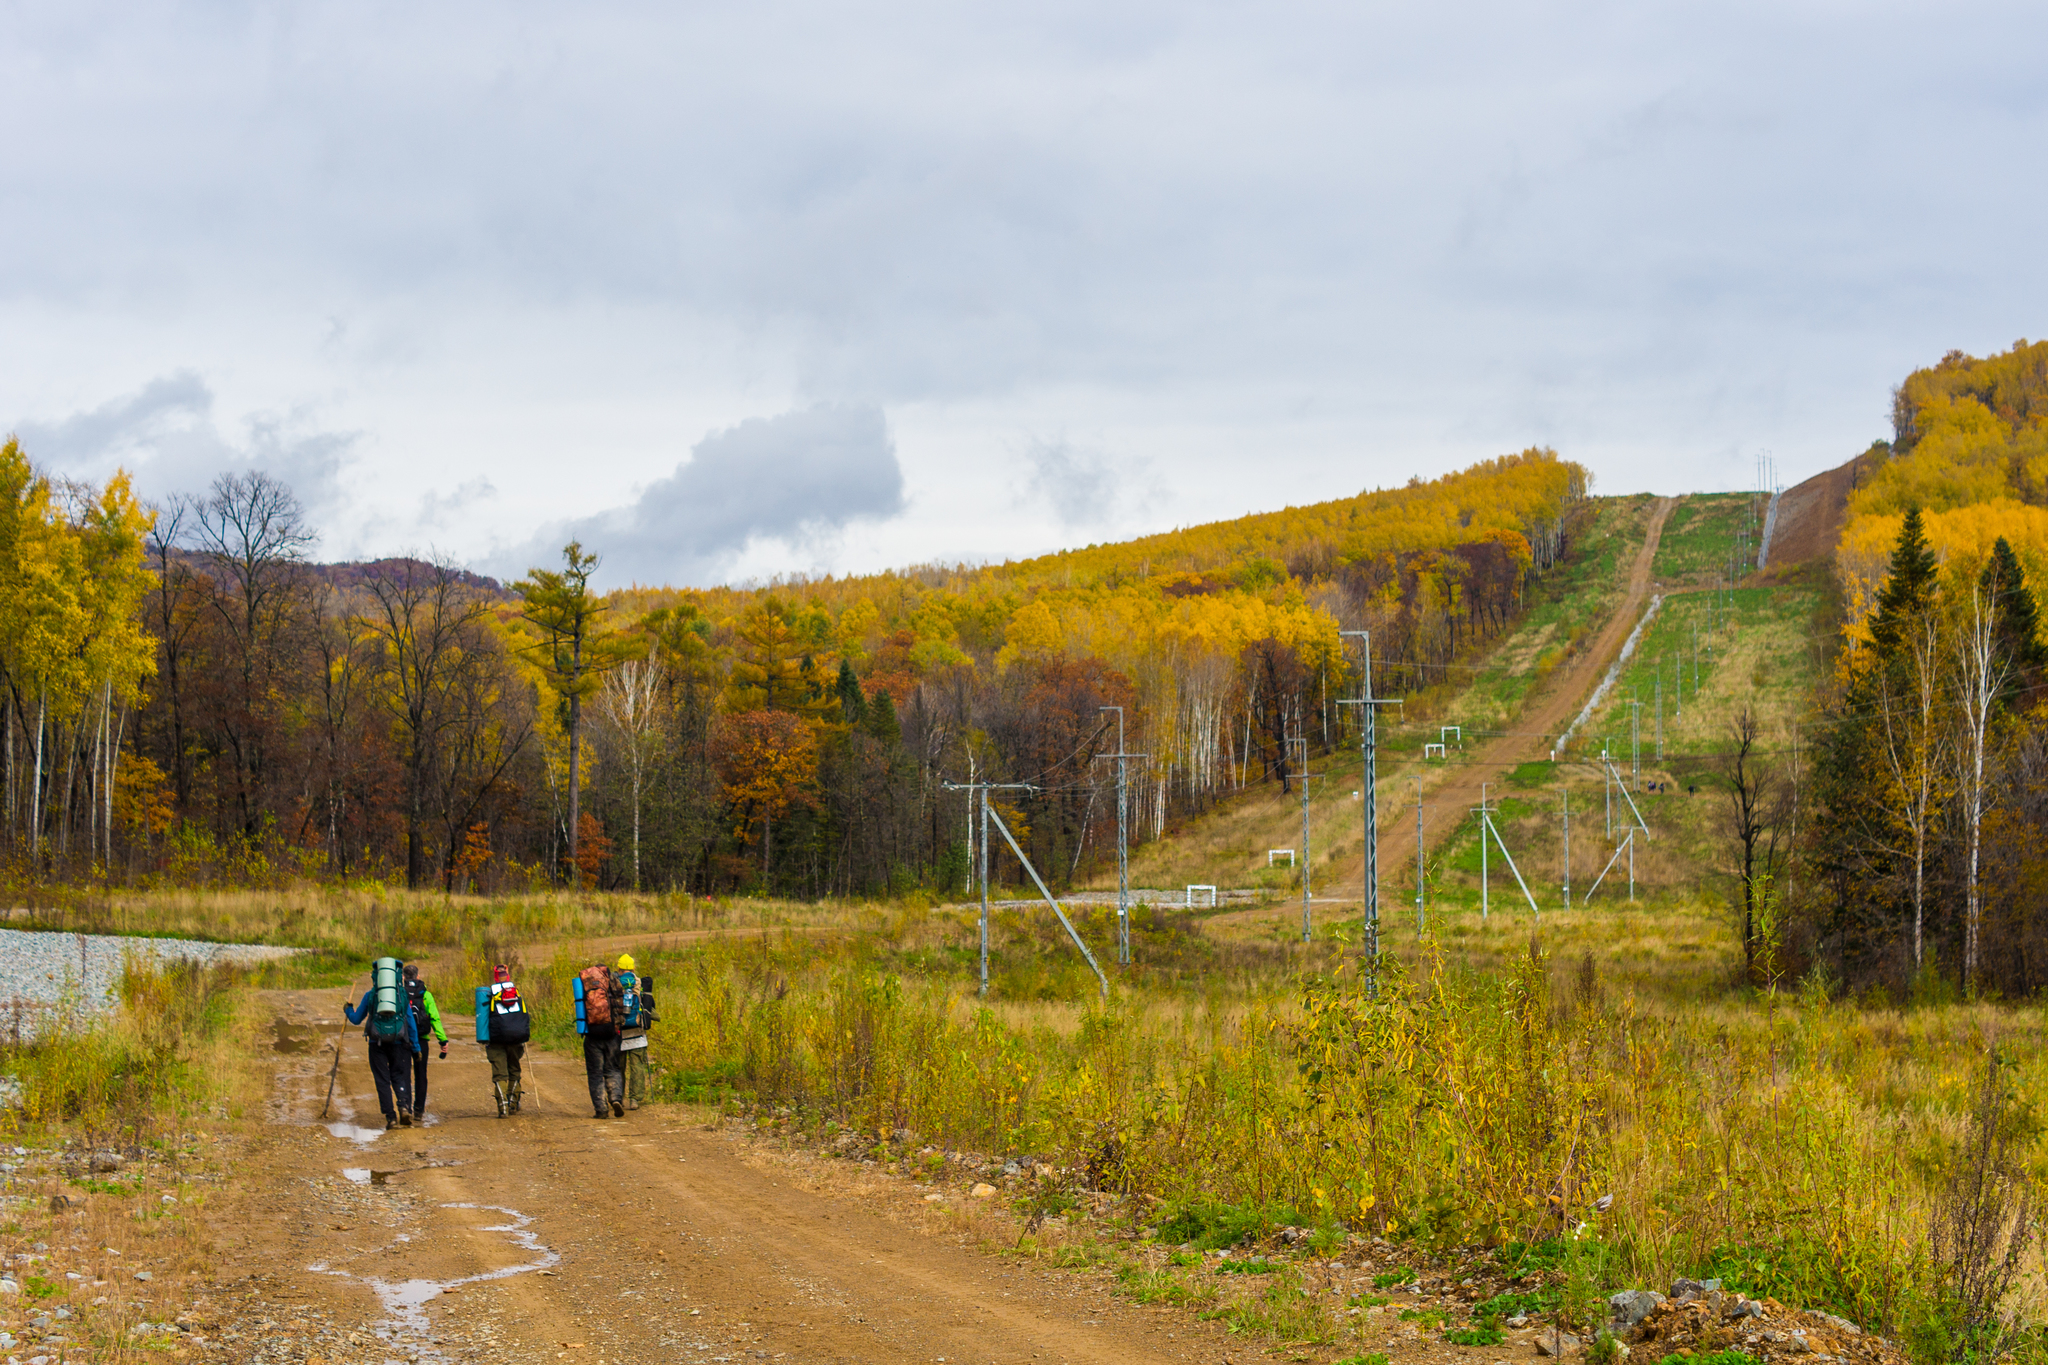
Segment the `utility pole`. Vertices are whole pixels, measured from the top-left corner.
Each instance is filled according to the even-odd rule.
[[[1613,835],[1613,813],[1612,790],[1613,780],[1612,767],[1607,746],[1603,744],[1601,759],[1603,774],[1603,792],[1606,810],[1605,823],[1607,837],[1611,839]]]
[[[1639,697],[1632,697],[1629,703],[1631,724],[1632,774],[1632,786],[1636,789],[1640,790],[1640,715],[1641,703]]]
[[[1113,758],[1117,761],[1117,809],[1118,825],[1117,848],[1118,887],[1118,963],[1125,966],[1131,963],[1127,824],[1128,812],[1126,762],[1130,758],[1146,758],[1147,754],[1126,752],[1124,724],[1125,715],[1123,706],[1099,706],[1098,711],[1115,711],[1118,719],[1118,745],[1115,754],[1096,755],[1096,759]]]
[[[1361,698],[1340,700],[1339,704],[1361,706],[1362,817],[1364,841],[1363,860],[1363,895],[1364,917],[1363,948],[1368,994],[1375,994],[1378,950],[1378,892],[1376,814],[1376,706],[1383,704],[1402,705],[1400,700],[1374,698],[1371,679],[1370,631],[1339,631],[1342,636],[1362,639]]]
[[[977,845],[975,826],[976,805],[970,800],[966,813],[966,836],[968,856],[964,892],[971,893],[975,879],[975,856]],[[970,771],[968,789],[973,790],[977,776],[975,755],[970,741],[967,747],[967,757]]]
[[[1488,822],[1487,817],[1487,804],[1488,784],[1482,783],[1482,803],[1475,813],[1479,818],[1482,864],[1482,923],[1487,922],[1489,911]]]
[[[988,847],[989,813],[988,791],[1000,789],[1031,790],[1031,784],[970,782],[966,784],[944,783],[944,789],[970,791],[978,794],[980,828],[977,848],[981,886],[979,966],[980,976],[979,993],[985,996],[989,988],[989,959],[990,933]]]
[[[1305,945],[1311,941],[1312,922],[1311,911],[1311,886],[1312,864],[1310,853],[1310,808],[1309,795],[1308,740],[1305,735],[1299,738],[1303,756],[1300,774],[1302,837],[1301,877],[1302,895],[1302,941]]]
[[[1416,901],[1418,932],[1419,938],[1426,930],[1425,910],[1425,871],[1423,829],[1423,806],[1420,789],[1420,778],[1415,778],[1416,843]]]
[[[1570,880],[1570,835],[1569,792],[1567,786],[1560,791],[1563,840],[1562,874],[1563,908],[1569,911],[1571,903]]]

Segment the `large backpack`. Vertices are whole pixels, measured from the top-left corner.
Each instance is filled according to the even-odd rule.
[[[609,970],[601,965],[583,969],[572,984],[576,1005],[577,1030],[579,1034],[599,1038],[616,1037],[618,1030],[612,995],[613,985]]]
[[[386,957],[377,959],[373,965],[372,1011],[369,1026],[370,1035],[380,1038],[402,1038],[406,1036],[406,1015],[410,1006],[402,973],[403,965],[398,958]]]
[[[621,969],[615,976],[620,989],[622,1008],[620,1026],[627,1029],[644,1028],[646,1022],[643,1016],[643,1002],[639,980],[635,972]]]
[[[426,991],[424,980],[419,978],[412,978],[405,981],[409,1008],[417,1035],[424,1041],[427,1037],[430,1029],[424,1003]]]
[[[525,1043],[530,1039],[530,1018],[513,982],[506,982],[476,987],[477,1042],[506,1044]]]

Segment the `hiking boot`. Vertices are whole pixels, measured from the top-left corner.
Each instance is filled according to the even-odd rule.
[[[390,1131],[397,1126],[397,1120],[394,1116],[386,1115],[386,1131]]]
[[[614,1099],[610,1101],[611,1116],[616,1117],[623,1117],[625,1112],[623,1106],[619,1100]]]
[[[398,1118],[399,1127],[411,1127],[413,1123],[412,1117],[409,1111],[401,1111]]]
[[[495,1096],[497,1117],[502,1119],[507,1113],[507,1102],[503,1092],[495,1092]]]
[[[601,1120],[607,1119],[612,1116],[605,1110],[601,1109],[596,1111],[593,1115],[594,1119]]]
[[[638,1110],[641,1106],[641,1102],[636,1099],[629,1099],[626,1103],[626,1109],[631,1110]]]
[[[515,1090],[511,1094],[508,1103],[508,1107],[509,1113],[516,1115],[519,1111],[520,1107],[520,1095],[519,1091]]]

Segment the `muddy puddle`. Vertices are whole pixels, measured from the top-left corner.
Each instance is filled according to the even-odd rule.
[[[393,1177],[417,1171],[443,1168],[461,1164],[454,1160],[431,1160],[404,1167],[383,1169],[350,1167],[342,1168],[341,1174],[352,1183],[359,1185],[383,1186]]]
[[[443,1294],[463,1286],[546,1270],[560,1263],[561,1256],[539,1240],[538,1235],[528,1230],[534,1219],[510,1207],[471,1203],[447,1203],[437,1206],[449,1210],[475,1210],[503,1215],[506,1221],[482,1225],[474,1231],[501,1234],[516,1249],[529,1255],[525,1261],[470,1275],[446,1279],[414,1279],[395,1281],[355,1274],[320,1262],[308,1267],[311,1272],[358,1280],[375,1294],[385,1315],[371,1330],[409,1361],[440,1361],[447,1358],[431,1342],[426,1305]],[[382,1183],[379,1177],[398,1173],[346,1167],[343,1174],[356,1183]],[[400,1234],[399,1242],[411,1241],[407,1235]]]
[[[373,1128],[358,1126],[351,1120],[327,1122],[324,1126],[333,1136],[365,1146],[383,1137],[386,1130],[380,1125]]]
[[[278,1018],[273,1020],[271,1028],[273,1035],[272,1047],[275,1052],[286,1054],[301,1054],[313,1052],[318,1041],[318,1032],[313,1024]]]

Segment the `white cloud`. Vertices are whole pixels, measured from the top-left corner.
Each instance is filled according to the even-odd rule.
[[[124,447],[166,487],[215,463],[279,462],[347,548],[375,554],[446,520],[453,552],[475,556],[611,507],[670,476],[680,446],[749,415],[854,400],[889,412],[903,467],[902,511],[824,536],[751,530],[738,563],[871,568],[965,548],[997,555],[1048,545],[1076,524],[1112,536],[1405,479],[1538,442],[1591,462],[1608,490],[1731,486],[1768,445],[1792,478],[1844,459],[1884,430],[1889,386],[1953,346],[1981,352],[2038,330],[2048,264],[2034,247],[2048,186],[2023,173],[2048,135],[2038,64],[2048,10],[2005,0],[1975,6],[1779,4],[1375,6],[1298,0],[1239,7],[1138,0],[1026,7],[598,4],[121,7],[29,0],[0,32],[11,122],[0,148],[0,366],[10,418],[89,461]],[[1051,441],[1019,499],[1013,433],[1081,431],[1113,464]],[[1119,475],[1116,499],[1069,490]]]

